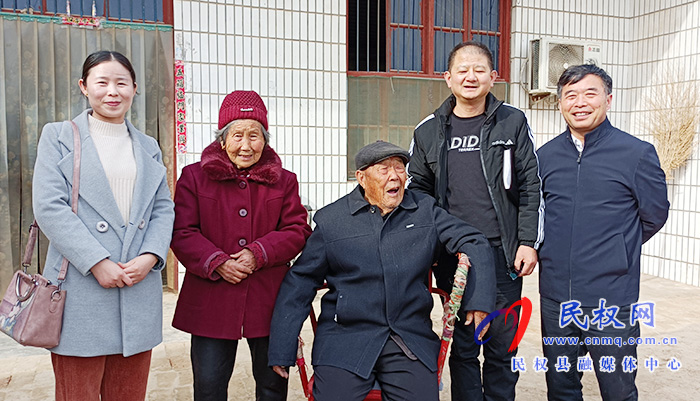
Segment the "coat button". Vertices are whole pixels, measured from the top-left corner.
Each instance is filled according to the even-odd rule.
[[[243,217],[247,216],[248,212],[245,208],[243,208],[239,210],[239,214],[242,218]]]
[[[245,189],[247,187],[247,183],[245,181],[241,181],[239,182],[239,186],[241,189]]]
[[[246,239],[242,238],[240,240],[239,238],[238,244],[242,247],[246,245],[247,243]]]
[[[100,221],[96,223],[96,228],[98,232],[103,233],[108,231],[109,226],[107,222],[105,221]]]
[[[143,229],[145,226],[145,221],[146,220],[142,219],[139,224],[138,227],[139,229]]]

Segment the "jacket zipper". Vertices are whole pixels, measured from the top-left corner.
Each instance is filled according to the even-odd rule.
[[[574,199],[571,234],[570,235],[571,240],[573,240],[574,223],[576,216],[576,203],[578,194],[580,174],[580,167],[583,149],[579,153],[573,142],[572,144],[578,153],[577,162],[576,160],[577,165],[576,188]],[[572,245],[570,248],[569,275],[569,300],[572,300],[572,273],[573,253],[572,251],[573,247]]]
[[[494,208],[497,218],[499,215],[499,211],[495,201],[491,187],[489,184],[489,178],[486,171],[483,153],[481,149],[484,145],[484,135],[486,123],[488,122],[488,116],[487,119],[482,126],[480,132],[480,138],[481,143],[479,152],[481,165],[483,174],[486,181],[488,191],[492,205]],[[500,220],[499,222],[499,230],[502,231],[502,229],[500,226]],[[501,232],[501,237],[503,234]]]
[[[488,141],[484,142],[484,135],[486,124],[489,123],[493,115],[500,105],[499,103],[497,107],[492,108],[491,113],[488,114],[480,130],[480,149],[479,153],[482,170],[492,205],[496,214],[502,243],[507,243],[507,241],[503,241],[503,236],[508,235],[506,229],[505,231],[501,225],[501,220],[497,217],[501,215],[494,198],[492,189],[489,183],[489,178],[487,174],[483,154],[481,148],[483,148],[484,144],[488,147]],[[509,273],[509,277],[513,280],[517,279],[517,274],[514,273],[514,267],[513,265],[514,261],[509,260],[509,254],[504,245],[503,247],[504,254],[507,264],[507,270]]]
[[[440,130],[440,136],[438,139],[438,153],[437,167],[439,170],[436,175],[435,187],[435,194],[440,196],[441,200],[436,198],[439,205],[445,209],[446,201],[443,197],[442,192],[442,186],[445,181],[442,176],[446,173],[446,168],[442,168],[441,165],[443,157],[443,149],[445,149],[446,135],[445,128],[446,118],[443,122],[443,116],[438,115],[438,118]],[[446,199],[447,193],[447,191],[445,187],[444,196]],[[444,154],[445,158],[448,155]]]

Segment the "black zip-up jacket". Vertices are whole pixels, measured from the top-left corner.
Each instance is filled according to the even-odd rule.
[[[481,164],[491,199],[497,216],[503,247],[512,278],[516,277],[513,265],[518,246],[526,245],[537,249],[543,240],[544,205],[541,194],[541,181],[538,174],[538,163],[533,141],[524,112],[505,104],[489,93],[486,100],[486,119],[481,131]],[[456,104],[456,98],[452,94],[436,111],[425,119],[415,128],[413,140],[409,151],[411,158],[408,168],[409,175],[408,188],[426,193],[436,198],[438,205],[446,208],[447,188],[447,158],[448,140],[445,129],[450,123],[450,116]]]
[[[654,146],[614,127],[606,120],[585,136],[585,146],[580,154],[575,146],[569,129],[537,150],[541,161],[541,173],[547,210],[545,225],[546,239],[540,250],[540,296],[559,302],[577,300],[585,307],[598,307],[600,299],[606,299],[608,305],[624,306],[638,301],[639,294],[641,245],[661,229],[667,220],[669,207],[665,177]]]

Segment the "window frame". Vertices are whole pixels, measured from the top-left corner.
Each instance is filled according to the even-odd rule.
[[[109,0],[98,0],[101,4],[103,8],[103,13],[95,17],[99,18],[103,18],[107,21],[114,22],[122,22],[150,24],[161,24],[174,25],[174,11],[173,0],[152,0],[162,4],[163,21],[136,19],[132,19],[109,16]],[[42,6],[38,9],[32,9],[31,15],[58,16],[62,16],[66,13],[48,11],[48,2],[53,3],[58,7],[59,2],[62,5],[65,12],[65,0],[39,0]],[[91,17],[91,10],[80,12],[76,12],[83,9],[82,1],[73,1],[79,4],[71,4],[71,15],[78,17]],[[22,14],[23,9],[4,7],[0,7],[1,12]],[[111,0],[118,2],[122,1],[127,2],[130,0]],[[31,4],[31,0],[26,1]]]
[[[385,57],[388,65],[391,61],[391,46],[392,30],[401,28],[418,29],[422,31],[421,46],[422,50],[421,64],[424,71],[409,71],[393,70],[387,66],[388,71],[350,71],[349,66],[349,45],[346,49],[347,71],[348,76],[404,76],[418,78],[442,78],[444,74],[434,71],[435,54],[434,39],[436,31],[451,32],[464,31],[463,41],[469,40],[474,35],[483,35],[499,37],[499,56],[498,65],[494,66],[498,73],[497,82],[510,82],[510,38],[512,5],[510,0],[499,0],[499,32],[477,30],[473,30],[471,26],[471,16],[472,0],[465,3],[463,15],[463,29],[448,29],[435,28],[435,4],[434,0],[427,1],[423,0],[421,6],[422,24],[415,26],[411,24],[394,23],[385,20],[386,53]],[[386,0],[386,19],[391,19],[391,0]],[[349,37],[349,20],[346,24],[346,37]],[[349,0],[346,9],[350,8],[349,2],[354,0]],[[426,18],[429,23],[425,24]]]

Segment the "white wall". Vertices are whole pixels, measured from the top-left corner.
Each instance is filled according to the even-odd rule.
[[[592,0],[513,0],[511,81],[515,84],[512,88],[511,102],[526,111],[538,144],[541,145],[564,130],[565,125],[553,102],[544,101],[530,106],[526,92],[518,84],[527,84],[525,64],[527,59],[529,40],[541,37],[551,37],[575,39],[590,39],[600,42],[603,47],[602,67],[613,77],[613,105],[608,115],[612,124],[653,144],[653,140],[644,122],[647,106],[644,99],[652,86],[661,83],[665,68],[671,65],[679,66],[685,70],[687,76],[679,79],[696,81],[700,86],[700,1],[678,0],[657,1],[625,0],[618,1]],[[700,283],[700,177],[700,153],[697,148],[688,164],[674,173],[675,179],[669,183],[670,216],[665,228],[643,247],[642,272],[698,286]]]
[[[668,69],[682,68],[686,77],[674,77],[680,81],[693,81],[700,87],[700,1],[645,2],[639,7],[630,25],[630,31],[635,33],[635,40],[631,43],[630,56],[630,81],[632,116],[631,130],[638,130],[646,140],[653,141],[644,123],[648,107],[645,100],[652,86],[661,84],[666,77]],[[669,200],[671,204],[671,214],[665,227],[644,248],[646,256],[642,262],[642,270],[647,273],[693,285],[700,286],[700,201],[700,153],[697,148],[687,166],[673,172],[674,179],[669,182]]]
[[[285,167],[298,175],[303,202],[317,209],[346,194],[354,185],[345,174],[347,143],[346,20],[346,0],[248,0],[186,1],[174,0],[176,58],[186,61],[188,153],[179,157],[178,167],[198,161],[202,149],[211,142],[218,117],[218,107],[226,93],[236,89],[257,90],[268,105],[273,147],[281,156]],[[576,39],[594,39],[603,45],[602,64],[614,80],[613,103],[609,118],[614,125],[646,140],[651,140],[643,123],[645,106],[642,99],[650,86],[657,82],[661,70],[672,60],[685,68],[689,79],[700,81],[700,0],[513,0],[511,46],[511,103],[525,110],[540,145],[563,131],[565,126],[554,102],[543,101],[531,106],[522,85],[527,85],[526,64],[529,40],[543,36]],[[675,179],[669,184],[669,198],[672,204],[671,216],[665,228],[643,248],[642,268],[644,272],[698,286],[700,273],[700,153],[696,150],[689,164],[675,173]]]
[[[629,31],[626,27],[631,11],[626,5],[632,1],[578,0],[557,1],[549,0],[514,0],[512,11],[511,54],[511,80],[512,85],[511,101],[514,105],[524,110],[527,114],[539,146],[565,130],[566,126],[556,107],[556,98],[550,97],[530,106],[526,90],[519,85],[526,86],[528,82],[527,73],[528,48],[530,40],[542,37],[550,37],[575,40],[588,39],[601,43],[603,68],[612,76],[614,83],[614,91],[613,102],[609,117],[613,124],[623,129],[628,125],[630,108],[626,102],[627,87],[624,83],[627,73],[624,66],[629,48]]]
[[[175,57],[185,62],[188,151],[178,159],[178,168],[199,161],[202,149],[211,143],[218,120],[218,108],[225,95],[234,90],[256,90],[268,106],[272,147],[279,153],[285,168],[297,173],[303,203],[317,209],[347,193],[355,185],[347,183],[346,170],[347,135],[346,30],[346,0],[256,0],[182,1],[174,0]]]

